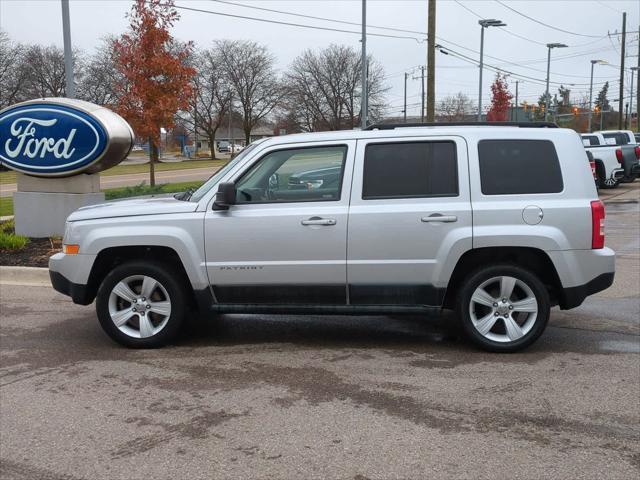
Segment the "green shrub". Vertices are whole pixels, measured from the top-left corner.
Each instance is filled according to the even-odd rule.
[[[0,250],[18,250],[23,248],[29,243],[29,239],[27,237],[6,232],[2,231],[0,234]]]
[[[12,219],[2,222],[0,222],[0,232],[5,233],[14,233],[15,231],[15,222],[14,219]]]
[[[185,191],[191,188],[197,188],[204,182],[185,182],[169,184],[162,184],[151,187],[144,182],[137,184],[139,185],[105,190],[105,196],[106,200],[135,197],[158,194],[164,194],[175,193]]]

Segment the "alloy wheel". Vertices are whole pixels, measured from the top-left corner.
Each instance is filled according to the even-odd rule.
[[[534,326],[538,313],[538,301],[531,288],[522,280],[509,276],[496,276],[485,281],[476,288],[470,300],[469,311],[472,323],[475,328],[483,337],[496,342],[504,343],[517,341],[529,333]]]
[[[167,325],[171,314],[171,302],[167,291],[163,285],[151,276],[141,275],[133,275],[125,278],[115,285],[110,294],[108,304],[109,314],[114,325],[123,333],[132,338],[147,338],[157,334]]]

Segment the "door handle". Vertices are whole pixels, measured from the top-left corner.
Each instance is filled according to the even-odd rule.
[[[335,219],[328,219],[317,217],[312,217],[306,220],[302,220],[301,223],[304,226],[310,226],[314,225],[325,226],[332,226],[337,224],[335,223],[337,223]]]
[[[421,218],[421,221],[426,223],[431,222],[442,222],[447,223],[456,222],[457,220],[457,216],[453,215],[432,214],[431,216]]]

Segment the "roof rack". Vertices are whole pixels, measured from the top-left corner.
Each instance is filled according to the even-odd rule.
[[[398,128],[427,127],[438,127],[461,126],[510,126],[522,128],[559,128],[557,124],[553,122],[443,122],[439,123],[435,122],[416,122],[412,123],[386,123],[374,124],[367,127],[363,130],[392,130]]]

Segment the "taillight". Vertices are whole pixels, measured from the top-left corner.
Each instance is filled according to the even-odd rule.
[[[599,200],[591,201],[592,223],[592,249],[599,249],[604,248],[605,238],[605,208],[603,203]]]
[[[636,159],[640,159],[640,146],[636,146],[634,150],[635,152]]]
[[[623,156],[622,149],[619,148],[615,150],[615,154],[618,161],[621,165],[623,162]]]
[[[596,165],[595,161],[589,161],[593,177],[596,178]]]

